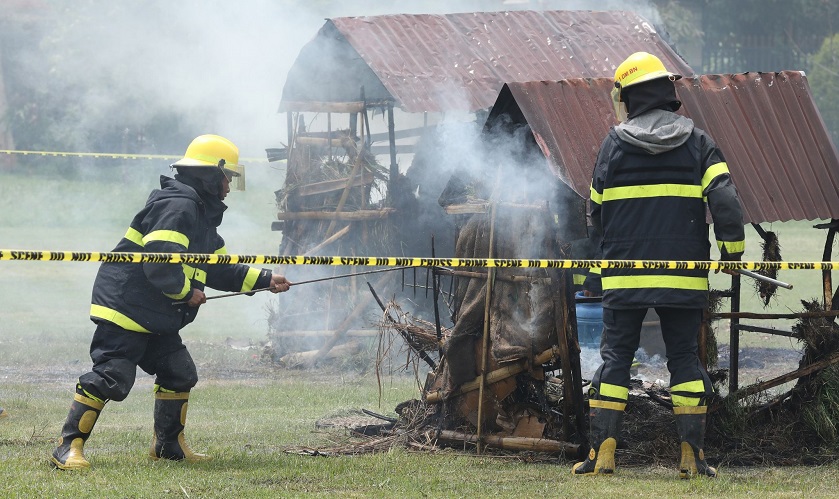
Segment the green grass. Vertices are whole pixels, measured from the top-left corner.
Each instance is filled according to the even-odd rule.
[[[93,469],[83,472],[59,472],[47,466],[47,457],[53,447],[55,434],[71,397],[70,390],[42,384],[15,383],[4,386],[4,392],[19,394],[7,404],[13,415],[0,423],[0,458],[4,479],[0,486],[4,497],[264,497],[308,495],[362,497],[476,497],[572,497],[635,496],[680,497],[684,496],[743,497],[760,494],[772,497],[829,497],[837,492],[838,466],[722,469],[720,480],[677,481],[675,467],[620,468],[617,478],[571,478],[569,462],[527,463],[511,458],[481,457],[448,450],[433,454],[409,452],[400,448],[374,455],[323,458],[296,455],[285,450],[326,445],[341,434],[315,432],[313,422],[325,414],[363,407],[376,410],[377,389],[371,377],[341,380],[340,375],[312,377],[300,372],[266,373],[258,379],[217,380],[199,385],[190,401],[187,435],[192,446],[215,457],[210,463],[192,464],[150,461],[146,454],[151,432],[151,398],[149,381],[140,382],[126,402],[107,404],[86,447]],[[384,409],[415,394],[412,380],[403,377],[384,393]]]
[[[363,497],[629,497],[633,496],[772,497],[835,497],[839,480],[839,465],[816,467],[722,469],[720,480],[676,481],[674,467],[621,468],[614,479],[573,478],[568,461],[528,463],[516,458],[482,457],[450,450],[419,454],[399,448],[376,455],[325,458],[296,455],[285,450],[333,445],[347,437],[343,432],[316,430],[316,420],[364,408],[391,415],[396,404],[419,395],[412,376],[386,377],[381,401],[375,374],[353,370],[308,373],[280,370],[259,362],[258,351],[229,348],[227,342],[258,345],[267,338],[266,308],[276,297],[265,295],[218,300],[204,307],[197,321],[182,333],[196,361],[201,379],[191,397],[186,436],[195,450],[209,452],[215,460],[197,465],[150,461],[146,456],[152,425],[151,377],[141,373],[127,401],[107,404],[86,448],[94,469],[81,473],[58,472],[46,464],[71,402],[74,380],[91,366],[87,351],[93,327],[88,318],[90,290],[98,264],[61,262],[0,262],[0,403],[12,416],[0,420],[0,497],[293,497],[301,495]],[[157,173],[139,170],[81,180],[60,180],[48,177],[0,174],[4,195],[0,199],[0,248],[110,250],[157,181]],[[280,237],[268,229],[274,217],[273,191],[283,184],[279,172],[248,170],[249,190],[231,194],[222,232],[232,253],[275,254]],[[825,232],[809,228],[816,222],[796,222],[764,227],[778,232],[786,260],[820,260]],[[801,310],[797,300],[822,296],[819,271],[780,272],[779,278],[795,284],[795,291],[780,290],[770,312]],[[740,344],[792,348],[790,340],[743,332]],[[748,260],[760,260],[755,232],[748,227]],[[753,292],[745,291],[743,310],[762,311]],[[715,287],[727,287],[727,275],[713,276]],[[285,270],[293,280],[306,269],[290,268]]]

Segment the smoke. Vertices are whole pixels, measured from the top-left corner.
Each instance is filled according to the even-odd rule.
[[[180,155],[192,137],[213,132],[233,140],[239,147],[243,163],[247,165],[248,191],[228,196],[229,209],[220,230],[233,254],[276,254],[280,234],[269,231],[275,212],[273,191],[282,187],[284,172],[279,164],[264,162],[266,148],[280,146],[287,138],[285,116],[276,113],[286,78],[302,47],[317,33],[326,18],[404,13],[437,13],[530,9],[591,9],[588,1],[415,1],[308,2],[291,0],[250,0],[242,2],[207,0],[109,2],[105,0],[54,0],[42,2],[18,2],[0,16],[6,35],[2,38],[4,59],[13,60],[14,75],[6,75],[27,95],[39,95],[48,108],[17,108],[10,111],[24,122],[44,123],[49,132],[25,145],[31,149],[88,152],[135,152]],[[20,185],[15,200],[3,205],[24,231],[2,233],[15,247],[35,249],[111,250],[161,174],[168,174],[168,161],[73,160],[83,174],[80,184],[54,180]],[[438,152],[454,168],[492,179],[492,165],[522,160],[519,136],[489,157],[480,150],[480,127],[463,126],[459,132],[446,134]],[[253,298],[237,297],[206,304],[197,325],[222,316],[225,324],[242,323],[251,332],[264,321],[266,304],[273,297],[263,293]],[[596,9],[640,10],[648,3],[600,1]],[[66,293],[87,299],[92,281],[91,272]],[[305,268],[286,269],[292,280],[305,278]],[[507,189],[515,187],[516,176],[502,179]],[[75,318],[86,323],[83,305]],[[53,160],[45,159],[33,167],[34,171]],[[404,254],[419,254],[413,247]]]

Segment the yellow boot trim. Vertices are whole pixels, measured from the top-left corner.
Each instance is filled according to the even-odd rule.
[[[86,459],[83,453],[84,440],[81,438],[76,438],[71,442],[69,451],[66,459],[64,463],[62,463],[53,456],[51,456],[51,462],[56,467],[63,470],[77,470],[90,468],[90,464]],[[59,445],[63,442],[60,440]]]
[[[155,399],[170,400],[189,400],[189,392],[167,392],[159,391],[154,393]]]
[[[696,476],[697,472],[696,459],[692,448],[688,442],[681,442],[681,457],[679,478],[684,479],[688,479],[694,476]]]
[[[679,477],[681,479],[689,479],[701,476],[707,476],[716,477],[717,475],[716,469],[710,466],[705,465],[710,473],[700,473],[697,464],[697,459],[690,444],[686,442],[681,442],[681,459]],[[705,460],[704,451],[700,448],[699,453],[698,460],[702,462]]]
[[[104,410],[105,403],[96,399],[87,397],[78,393],[74,394],[75,401],[88,406],[98,411]]]
[[[178,434],[178,442],[184,454],[184,460],[191,463],[209,461],[213,458],[207,455],[194,452],[185,441],[185,436],[183,431]]]
[[[615,452],[617,443],[615,438],[609,437],[601,445],[597,456],[597,460],[595,466],[595,474],[602,474],[600,473],[610,474],[614,473],[615,467]]]
[[[600,445],[599,452],[592,448],[589,453],[587,461],[574,464],[572,468],[572,474],[577,476],[596,475],[610,475],[614,474],[615,466],[615,452],[617,443],[615,438],[609,437]],[[595,465],[593,471],[586,473],[576,473],[576,470],[588,462],[590,462],[595,459]]]

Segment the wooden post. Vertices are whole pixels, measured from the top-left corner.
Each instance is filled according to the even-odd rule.
[[[832,310],[832,304],[833,291],[832,286],[832,275],[829,269],[822,270],[823,286],[823,297],[824,295],[823,308],[826,310]],[[830,227],[828,231],[824,248],[823,257],[823,261],[828,262],[831,260],[832,249],[836,233],[836,229]]]
[[[398,166],[396,159],[395,130],[393,104],[389,103],[387,107],[388,125],[388,132],[390,151],[390,169],[388,191],[388,196],[390,199],[390,203],[392,206],[395,186],[399,173]]]
[[[730,355],[729,388],[730,391],[737,391],[738,387],[739,351],[739,318],[733,315],[730,321]],[[740,275],[736,274],[732,276],[732,284],[731,309],[732,313],[740,313]]]
[[[482,448],[481,440],[482,434],[482,429],[483,405],[488,363],[489,335],[491,310],[491,302],[495,271],[494,267],[488,268],[488,277],[486,285],[485,305],[481,357],[481,367],[478,403],[477,430],[477,451],[480,455]],[[494,232],[496,216],[496,205],[493,203],[490,210],[490,228],[488,258],[493,258],[494,250]]]

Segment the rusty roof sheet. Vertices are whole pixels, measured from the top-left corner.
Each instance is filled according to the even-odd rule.
[[[635,51],[647,51],[660,57],[669,70],[691,76],[693,70],[656,31],[652,24],[636,13],[623,11],[504,11],[433,15],[391,15],[329,19],[315,38],[304,47],[290,72],[284,89],[280,110],[299,110],[299,102],[346,100],[358,100],[359,85],[364,85],[368,98],[377,99],[385,96],[375,94],[379,83],[386,89],[389,98],[407,112],[463,110],[473,111],[490,108],[505,82],[552,80],[581,77],[613,76],[617,65]],[[359,72],[360,61],[372,75]]]
[[[697,126],[707,131],[722,150],[743,203],[745,221],[752,223],[839,218],[839,156],[814,102],[805,76],[796,70],[777,73],[751,73],[727,75],[706,75],[677,80],[677,93],[683,104],[681,112],[695,121]],[[529,123],[537,142],[557,175],[578,194],[588,199],[592,170],[602,138],[615,123],[609,92],[613,84],[609,77],[545,82],[510,83],[504,86],[489,119],[507,112],[516,121]]]

